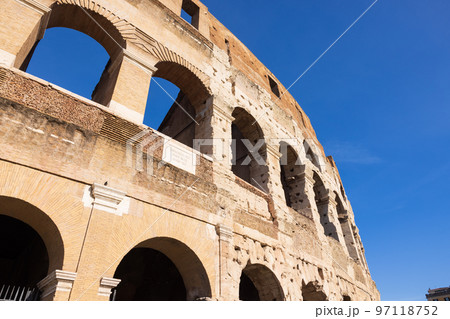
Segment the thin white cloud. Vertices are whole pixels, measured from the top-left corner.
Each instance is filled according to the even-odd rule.
[[[348,163],[369,165],[373,164],[377,164],[382,162],[381,158],[373,154],[366,148],[360,145],[353,144],[349,142],[336,142],[334,143],[330,143],[325,149],[327,154],[333,156],[337,163]]]

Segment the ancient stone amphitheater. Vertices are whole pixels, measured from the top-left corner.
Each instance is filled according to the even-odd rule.
[[[305,113],[277,79],[236,37],[209,13],[206,5],[194,0],[1,0],[0,10],[0,299],[23,300],[379,300],[379,293],[371,278],[351,206],[347,198],[336,166],[331,156],[326,156]],[[111,57],[90,100],[27,73],[27,67],[36,47],[49,27],[71,28],[89,35],[104,47]],[[155,85],[160,77],[180,87],[180,93],[158,130],[142,125],[150,84]],[[181,19],[182,9],[191,18]]]

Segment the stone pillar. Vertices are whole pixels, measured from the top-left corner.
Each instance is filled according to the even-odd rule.
[[[266,164],[268,168],[268,176],[269,174],[268,182],[268,186],[269,192],[274,198],[278,198],[280,200],[285,201],[285,197],[283,188],[281,182],[281,173],[280,160],[282,155],[279,151],[277,146],[267,145],[267,159]]]
[[[55,270],[37,284],[38,288],[41,292],[41,300],[46,301],[68,301],[77,273],[59,270]]]
[[[106,301],[109,301],[112,290],[113,289],[117,287],[121,281],[120,279],[111,278],[105,277],[103,277],[100,282],[99,290],[98,291],[98,295]]]
[[[360,259],[360,263],[368,272],[368,267],[363,246],[357,229],[356,226],[353,226],[353,232],[356,244],[358,255],[359,253]]]
[[[339,241],[345,250],[347,250],[344,238],[338,217],[337,210],[337,203],[330,194],[333,194],[328,189],[326,196],[321,200],[321,204],[324,209],[323,211],[323,215],[321,215],[322,224],[325,228],[325,232],[327,235],[332,237]],[[321,211],[321,209],[318,210]]]
[[[211,108],[211,137],[214,143],[213,148],[214,164],[220,168],[220,173],[227,175],[232,174],[232,162],[231,141],[232,135],[231,130],[231,126],[234,119],[231,115],[231,110],[227,113],[226,107],[222,107],[214,103]]]
[[[35,0],[21,0],[9,1],[2,0],[0,6],[0,65],[8,67],[15,67],[20,68],[30,52],[33,48],[38,40],[42,39],[46,30],[51,9]]]
[[[296,194],[300,194],[296,198],[295,204],[293,204],[293,208],[297,211],[306,216],[312,219],[317,223],[320,224],[320,221],[317,214],[312,214],[315,209],[315,203],[314,184],[313,171],[305,165],[301,165],[299,170],[299,174],[293,178],[296,180],[295,187],[292,191]],[[294,202],[291,197],[292,204]]]
[[[146,107],[151,78],[156,69],[152,64],[145,61],[140,57],[129,51],[125,50],[123,52],[123,58],[118,70],[117,80],[114,86],[109,105],[110,109],[118,115],[137,124],[142,124]],[[116,71],[110,71],[113,73]]]
[[[219,237],[219,285],[218,300],[232,300],[236,299],[236,296],[233,296],[232,278],[229,273],[229,263],[232,262],[232,254],[231,254],[233,247],[233,234],[232,229],[219,223],[216,227],[216,231]]]
[[[339,214],[339,220],[341,227],[342,232],[349,255],[349,256],[359,263],[360,259],[360,258],[355,239],[353,233],[350,221],[348,217],[348,212],[343,210],[342,214]]]

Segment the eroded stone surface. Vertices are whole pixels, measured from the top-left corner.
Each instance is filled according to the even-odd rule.
[[[0,6],[0,51],[3,63],[0,68],[0,196],[26,201],[50,218],[60,232],[65,256],[50,255],[50,259],[64,260],[60,270],[77,273],[71,293],[55,294],[57,300],[108,300],[107,293],[98,294],[102,278],[112,278],[121,259],[135,245],[156,238],[171,238],[184,245],[195,254],[205,274],[197,283],[209,287],[195,291],[198,272],[183,260],[177,260],[176,266],[183,275],[193,278],[187,294],[193,300],[238,300],[242,273],[246,274],[258,288],[260,299],[309,300],[313,299],[336,300],[379,300],[379,293],[371,278],[351,206],[345,194],[336,165],[331,157],[326,157],[307,116],[289,93],[279,96],[285,89],[272,73],[227,29],[209,13],[205,5],[196,0],[189,1],[188,10],[197,8],[194,27],[179,17],[183,0],[142,1],[102,0],[4,0]],[[94,94],[95,103],[20,71],[35,43],[49,26],[67,26],[89,34],[107,49],[112,58]],[[186,96],[179,99],[182,104],[188,98],[198,125],[182,134],[181,143],[194,139],[214,139],[219,144],[199,150],[195,169],[188,172],[162,161],[165,136],[138,122],[144,113],[148,87],[152,76],[165,78],[179,86]],[[249,139],[263,138],[266,143],[260,152],[266,161],[261,167],[251,162],[250,177],[239,178],[233,174],[231,144],[233,122],[238,125],[241,133]],[[83,199],[87,185],[104,184],[126,194],[129,207],[126,214],[114,214],[85,207]],[[134,147],[130,161],[127,145],[131,139],[146,130],[138,142],[146,141],[143,152]],[[289,164],[281,165],[280,138],[290,145]],[[158,243],[147,246],[175,255],[184,251]],[[80,8],[88,11],[105,30],[110,31],[117,44],[104,34]],[[186,122],[173,120],[182,115],[174,106],[169,124]],[[166,127],[166,134],[176,134],[174,127]],[[249,119],[258,121],[254,127]],[[154,146],[150,155],[145,153]]]

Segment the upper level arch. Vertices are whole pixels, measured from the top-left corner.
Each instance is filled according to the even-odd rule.
[[[124,36],[127,31],[123,29],[123,20],[117,17],[109,11],[95,4],[91,1],[62,0],[56,2],[51,5],[50,10],[43,19],[39,27],[41,29],[37,35],[30,34],[30,39],[21,47],[22,55],[25,59],[18,58],[15,63],[18,68],[25,70],[37,44],[44,34],[46,29],[57,27],[63,27],[73,29],[89,36],[102,45],[112,59],[118,57],[124,48],[126,50],[127,44]],[[122,23],[122,30],[119,28]]]
[[[167,112],[159,127],[154,128],[172,138],[192,148],[194,143],[194,139],[201,139],[212,138],[207,132],[208,122],[200,115],[204,109],[208,107],[211,96],[208,89],[203,81],[187,66],[177,62],[167,61],[161,61],[155,64],[156,70],[152,77],[151,88],[147,103],[146,118],[150,121],[152,116],[167,110]],[[163,105],[157,105],[158,101],[154,101],[152,92],[156,93],[155,91],[163,95],[167,95],[173,101],[170,107]],[[173,96],[168,93],[167,83],[159,79],[163,79],[178,87],[179,91],[178,96]],[[158,108],[157,112],[152,108]]]
[[[31,33],[28,39],[23,45],[15,61],[15,66],[21,70],[26,71],[36,49],[46,30],[53,28],[66,28],[78,31],[92,38],[104,48],[109,56],[109,61],[104,68],[99,81],[92,93],[92,100],[106,106],[110,103],[115,88],[127,43],[124,37],[128,27],[123,28],[126,24],[120,19],[109,11],[97,5],[90,1],[70,1],[59,1],[52,4],[48,13],[41,18],[41,23],[37,26],[39,31]],[[61,76],[70,76],[70,74],[63,74]]]
[[[268,168],[266,164],[267,156],[267,148],[262,129],[253,116],[243,108],[237,106],[232,113],[234,120],[232,123],[232,170],[235,175],[252,185],[266,192],[268,191]]]
[[[303,190],[300,184],[301,182],[299,177],[301,173],[302,168],[300,159],[297,153],[292,146],[284,141],[280,141],[280,151],[281,155],[280,162],[280,175],[281,183],[285,196],[286,205],[298,211],[300,209],[300,205],[299,205],[302,200],[302,196]]]
[[[101,44],[112,58],[118,55],[122,50],[127,48],[127,43],[124,37],[129,30],[120,30],[120,23],[114,15],[97,5],[95,5],[90,1],[78,1],[60,0],[51,6],[51,11],[48,23],[47,28],[60,27],[64,27],[74,29],[88,35]]]

